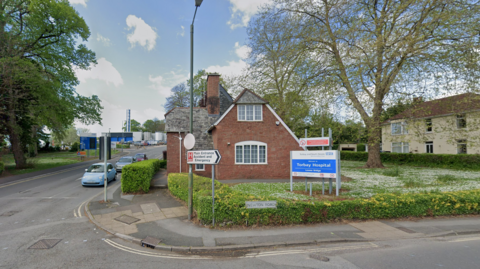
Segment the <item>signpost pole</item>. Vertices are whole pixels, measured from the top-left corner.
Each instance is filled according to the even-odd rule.
[[[324,137],[324,128],[322,128],[322,137]],[[324,150],[324,146],[322,146],[322,150]]]
[[[307,177],[305,177],[305,192],[307,192]],[[305,138],[307,138],[307,129],[305,129]]]
[[[212,165],[212,225],[215,226],[215,221],[214,212],[215,214],[214,206],[215,198],[214,199],[215,192],[214,179],[215,178],[214,175],[215,171],[214,173],[214,167],[216,166]]]
[[[292,193],[293,189],[293,184],[292,169],[292,153],[290,150],[290,190]]]
[[[107,168],[107,134],[105,134],[104,139],[104,202],[108,201],[107,200],[107,181],[108,183]]]
[[[332,142],[333,144],[332,137],[332,131],[330,127],[329,130],[329,138],[330,142],[329,146],[329,150],[332,150]]]

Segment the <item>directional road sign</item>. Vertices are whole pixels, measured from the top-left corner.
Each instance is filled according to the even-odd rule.
[[[329,137],[316,137],[314,138],[300,138],[299,141],[299,145],[302,147],[312,147],[325,146],[329,146],[331,145],[331,141]]]
[[[210,165],[218,164],[221,159],[221,156],[218,150],[204,150],[200,151],[188,151],[187,154],[187,164],[212,164]]]

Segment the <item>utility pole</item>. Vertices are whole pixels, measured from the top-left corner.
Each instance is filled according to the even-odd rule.
[[[107,186],[108,182],[107,167],[107,155],[108,157],[107,151],[108,149],[107,144],[107,140],[108,134],[105,134],[104,141],[104,202],[107,202]]]

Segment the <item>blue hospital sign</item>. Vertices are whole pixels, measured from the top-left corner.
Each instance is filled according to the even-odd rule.
[[[291,151],[291,168],[292,176],[308,177],[327,178],[336,178],[338,171],[337,162],[338,164],[338,151]]]

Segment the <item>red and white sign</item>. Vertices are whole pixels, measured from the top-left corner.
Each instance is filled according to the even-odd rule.
[[[330,138],[328,137],[318,137],[314,138],[300,138],[299,143],[300,147],[309,147],[326,146],[330,146],[331,144]]]
[[[188,152],[187,159],[187,164],[189,162],[193,162],[194,156],[193,157],[193,152]]]

